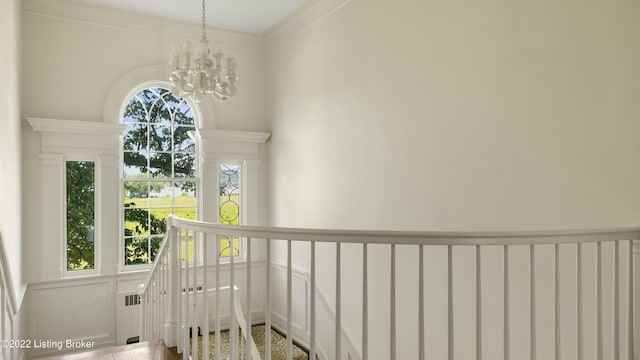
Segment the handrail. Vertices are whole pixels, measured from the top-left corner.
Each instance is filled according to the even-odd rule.
[[[337,238],[342,243],[392,244],[403,245],[513,245],[541,244],[584,243],[625,239],[640,239],[640,227],[632,227],[613,229],[536,231],[498,231],[488,232],[456,231],[392,231],[384,230],[380,231],[364,230],[335,230],[304,228],[270,227],[261,226],[217,224],[172,217],[167,219],[168,224],[178,227],[200,232],[216,232],[228,235],[256,238],[281,239],[302,241],[335,242]]]
[[[170,225],[168,225],[166,233],[164,238],[156,255],[157,258],[160,258],[165,255],[163,254],[168,251],[169,243]],[[144,283],[140,285],[138,289],[141,294],[145,293],[154,277],[148,276]],[[153,274],[156,272],[160,262],[154,261],[150,270],[148,274]]]

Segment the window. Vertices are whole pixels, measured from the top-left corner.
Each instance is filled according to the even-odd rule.
[[[124,265],[136,265],[152,263],[166,230],[165,220],[168,214],[172,214],[189,219],[197,219],[196,190],[198,186],[198,180],[196,176],[196,145],[189,133],[195,130],[194,116],[188,103],[183,99],[173,96],[169,90],[162,88],[149,88],[141,91],[131,98],[124,111],[122,122],[129,125],[124,135],[122,156],[123,166],[122,178],[123,200],[123,213]]]
[[[240,198],[241,192],[240,174],[241,166],[237,164],[223,163],[219,165],[219,223],[224,224],[237,225],[241,224]],[[240,242],[238,237],[234,237],[232,242],[228,237],[224,235],[220,237],[220,257],[229,257],[233,248],[233,256],[240,256]]]
[[[91,161],[66,161],[66,270],[71,271],[95,269],[95,246],[94,242],[95,218],[95,163]]]

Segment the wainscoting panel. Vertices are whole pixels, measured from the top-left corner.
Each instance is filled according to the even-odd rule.
[[[78,279],[46,282],[30,285],[27,294],[27,300],[24,310],[26,314],[27,328],[26,338],[30,339],[34,346],[27,350],[27,357],[32,358],[76,352],[88,349],[66,346],[68,341],[87,345],[89,349],[113,345],[117,345],[117,323],[116,318],[117,290],[123,288],[135,288],[131,284],[141,283],[144,277],[139,274],[130,274],[114,276],[105,276],[88,279]]]

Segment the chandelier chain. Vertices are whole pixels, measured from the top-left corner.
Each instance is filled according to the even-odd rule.
[[[202,39],[205,40],[207,39],[206,22],[206,21],[205,0],[202,0]]]

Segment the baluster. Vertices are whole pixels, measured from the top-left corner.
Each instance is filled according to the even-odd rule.
[[[183,359],[189,358],[189,342],[188,333],[190,324],[189,305],[189,293],[188,289],[189,285],[189,278],[190,270],[188,265],[189,257],[189,252],[188,233],[185,240],[185,234],[186,230],[181,229],[182,246],[184,246],[184,279],[182,283],[182,290],[184,294],[183,301],[184,315],[183,342],[184,349],[183,354]]]
[[[162,285],[162,274],[159,272],[156,277],[157,277],[158,281],[156,289],[157,293],[156,295],[157,299],[157,312],[158,316],[156,321],[158,329],[156,339],[163,338],[163,333],[162,331],[164,323],[164,314],[162,311],[162,297],[161,293]]]
[[[634,301],[634,277],[633,254],[633,240],[629,240],[628,245],[628,303],[627,301],[628,309],[628,329],[627,333],[628,337],[627,339],[628,349],[628,360],[634,360]]]
[[[266,238],[266,293],[265,316],[266,317],[265,324],[265,360],[271,360],[271,303],[272,299],[271,288],[271,240]]]
[[[162,330],[164,326],[164,314],[162,311],[162,286],[163,282],[162,273],[159,268],[155,276],[157,280],[156,293],[157,303],[157,310],[158,316],[156,319],[156,326],[158,327],[157,334],[155,338],[159,339],[163,338]]]
[[[293,339],[292,330],[292,308],[293,304],[292,291],[292,240],[287,240],[287,339],[287,360],[292,360]]]
[[[189,276],[188,257],[189,251],[188,236],[185,240],[185,230],[180,229],[180,233],[181,241],[180,240],[181,248],[184,246],[183,258],[186,266],[184,268],[184,279],[180,278],[180,288],[184,295],[181,299],[183,306],[182,305],[184,317],[182,332],[183,358],[185,360],[189,359],[189,342],[188,338],[189,318],[189,309],[188,305],[189,301],[188,282]]]
[[[159,338],[164,339],[164,331],[166,323],[166,314],[165,301],[166,275],[162,268],[165,264],[161,261],[158,268],[158,275],[160,279],[159,286],[159,291],[158,295],[159,299],[159,311],[160,315],[159,322],[160,326],[159,333]]]
[[[208,287],[208,253],[207,249],[209,240],[209,234],[205,232],[202,244],[202,249],[203,257],[202,255],[203,275],[203,292],[202,296],[203,302],[203,331],[202,329],[203,337],[202,342],[203,356],[203,360],[209,360],[210,355],[209,352],[209,339],[210,327]]]
[[[597,270],[596,285],[596,304],[597,314],[596,319],[597,341],[596,340],[597,348],[596,352],[597,356],[597,360],[603,360],[603,336],[602,321],[603,317],[602,290],[602,243],[597,241],[596,254],[596,266]]]
[[[629,272],[627,276],[628,283],[627,286],[627,295],[628,317],[627,324],[628,328],[627,333],[628,356],[629,360],[634,360],[634,341],[635,339],[633,331],[633,321],[634,317],[633,306],[634,285],[633,280],[633,240],[629,240],[629,250],[627,262],[627,268]]]
[[[246,288],[247,286],[246,295],[246,357],[247,360],[251,360],[252,350],[252,340],[251,307],[251,239],[250,237],[246,239],[247,255],[246,264]]]
[[[160,325],[161,323],[160,332],[160,338],[164,338],[163,330],[165,325],[166,317],[164,302],[165,300],[165,283],[166,277],[165,279],[164,264],[164,256],[160,257],[156,255],[157,257],[155,261],[158,262],[157,273],[159,280],[159,301]]]
[[[367,243],[364,243],[362,248],[363,254],[363,279],[362,302],[362,360],[368,360],[368,252]]]
[[[536,288],[535,283],[536,279],[535,272],[535,244],[530,244],[529,260],[530,270],[530,338],[530,360],[536,360],[537,356],[537,340],[536,311]]]
[[[159,315],[157,303],[158,304],[157,294],[158,292],[157,280],[157,276],[152,276],[151,284],[152,298],[152,328],[153,338],[156,339],[158,338],[158,321]]]
[[[180,350],[181,340],[180,331],[182,322],[181,317],[181,304],[182,298],[180,281],[182,272],[181,259],[181,248],[179,230],[177,227],[171,225],[171,215],[168,219],[168,227],[167,232],[169,239],[169,247],[168,251],[169,257],[167,270],[169,274],[168,293],[168,300],[167,305],[169,313],[167,321],[168,325],[167,338],[167,346],[176,346]]]
[[[154,323],[154,318],[153,320],[154,315],[153,298],[153,280],[151,277],[148,288],[149,294],[149,327],[150,339],[154,339],[155,337],[155,330],[153,325]]]
[[[216,348],[215,360],[222,360],[221,353],[221,316],[220,311],[221,289],[220,282],[221,284],[220,264],[221,246],[220,248],[221,236],[216,233],[215,250],[215,317],[215,350]]]
[[[335,360],[341,360],[342,347],[341,324],[341,244],[338,242],[336,242],[336,306],[336,312],[335,335]]]
[[[170,268],[172,275],[172,279],[170,309],[177,308],[176,314],[177,324],[177,335],[176,339],[178,352],[182,350],[184,346],[182,332],[184,322],[183,305],[182,293],[181,289],[182,287],[181,282],[183,270],[182,269],[182,255],[183,253],[181,243],[181,235],[175,227],[172,227],[171,230],[175,237],[173,235],[171,240],[172,258],[172,263]]]
[[[169,265],[170,261],[170,254],[168,250],[165,254],[165,258],[163,266],[163,270],[165,279],[164,292],[164,312],[167,324],[165,328],[171,329],[170,315],[171,311],[170,306],[170,292],[171,274]],[[165,331],[165,341],[167,344],[173,342],[169,338],[169,331]]]
[[[554,346],[555,350],[555,360],[560,360],[561,356],[561,336],[560,311],[560,262],[559,255],[560,249],[559,244],[555,244],[554,251],[555,264],[554,269],[555,278],[554,281],[555,286],[554,297],[555,298],[554,305],[555,338]]]
[[[620,359],[620,350],[619,319],[620,315],[619,306],[619,296],[620,288],[619,283],[620,279],[619,258],[619,241],[614,241],[614,281],[613,298],[614,296],[613,305],[613,316],[614,320],[613,335],[613,339],[614,359]]]
[[[396,358],[397,351],[396,350],[397,343],[396,334],[396,248],[395,244],[391,244],[391,255],[390,294],[390,359],[393,360]]]
[[[154,339],[158,339],[158,319],[159,319],[157,295],[157,282],[155,278],[154,277],[152,288],[152,292],[153,314],[152,318],[153,322],[153,327]]]
[[[577,349],[578,359],[581,360],[584,358],[583,347],[583,309],[582,278],[582,243],[577,243],[577,257],[576,272],[577,294],[576,300],[577,300],[576,308],[577,314]]]
[[[504,244],[503,259],[503,274],[504,280],[503,289],[503,309],[504,313],[503,318],[504,323],[503,326],[503,347],[504,359],[506,360],[510,358],[510,308],[509,295],[510,291],[509,278],[509,246]]]
[[[158,332],[158,336],[155,338],[159,339],[163,338],[163,334],[162,330],[164,326],[164,314],[162,311],[162,290],[163,282],[162,273],[158,272],[156,276],[158,280],[157,291],[157,310],[158,316],[157,320]]]
[[[230,312],[230,360],[237,360],[237,329],[235,313],[234,309],[235,303],[235,260],[234,243],[233,236],[227,235],[229,241],[230,259],[230,306],[229,308]]]
[[[164,325],[163,328],[171,327],[167,320],[168,310],[167,306],[168,298],[168,291],[169,277],[170,275],[168,271],[168,252],[165,251],[163,257],[163,261],[161,265],[161,270],[163,279],[162,283],[163,285],[161,294],[162,296],[162,309],[161,313],[163,314]],[[166,332],[162,335],[166,343],[169,343],[169,339],[168,341]]]
[[[476,360],[482,360],[482,284],[481,261],[481,249],[480,245],[476,245]]]
[[[310,245],[311,246],[310,265],[311,278],[310,281],[310,354],[309,358],[315,360],[316,358],[316,290],[316,257],[315,253],[316,249],[316,244],[313,240]]]
[[[144,318],[143,319],[144,329],[142,333],[144,335],[143,340],[147,342],[150,338],[151,340],[150,318],[149,320],[150,315],[149,288],[147,288],[147,289],[144,296],[143,303]]]
[[[149,311],[148,309],[149,315],[148,325],[149,327],[149,338],[151,339],[155,338],[155,330],[153,326],[154,309],[153,304],[153,279],[151,278],[149,282],[148,288],[149,298],[149,304],[148,302]]]
[[[418,310],[419,318],[418,331],[419,347],[418,352],[419,356],[419,360],[425,360],[425,340],[424,317],[424,302],[425,298],[424,293],[424,245],[419,245],[419,275],[418,279],[419,283],[419,299]]]
[[[198,291],[197,280],[197,267],[198,255],[197,246],[198,248],[197,240],[199,236],[197,232],[193,231],[191,234],[193,240],[192,249],[193,255],[191,263],[193,268],[192,271],[193,274],[192,285],[193,292],[191,298],[192,316],[191,329],[191,347],[192,359],[199,360],[198,351],[198,327],[199,317],[197,313],[198,309],[197,304],[197,295]]]
[[[148,288],[143,294],[142,290],[144,286],[142,284],[138,286],[139,291],[138,291],[140,298],[140,310],[142,315],[140,319],[140,341],[146,341],[149,339],[147,322],[148,318],[148,302],[147,300]],[[0,292],[2,291],[2,287],[0,285]]]
[[[448,310],[448,360],[454,360],[454,347],[453,308],[453,249],[451,245],[448,245]]]
[[[157,292],[156,285],[156,281],[155,277],[152,277],[151,282],[151,309],[152,307],[151,315],[152,313],[151,320],[151,327],[152,331],[153,339],[157,339],[157,322],[158,316],[156,302]]]

